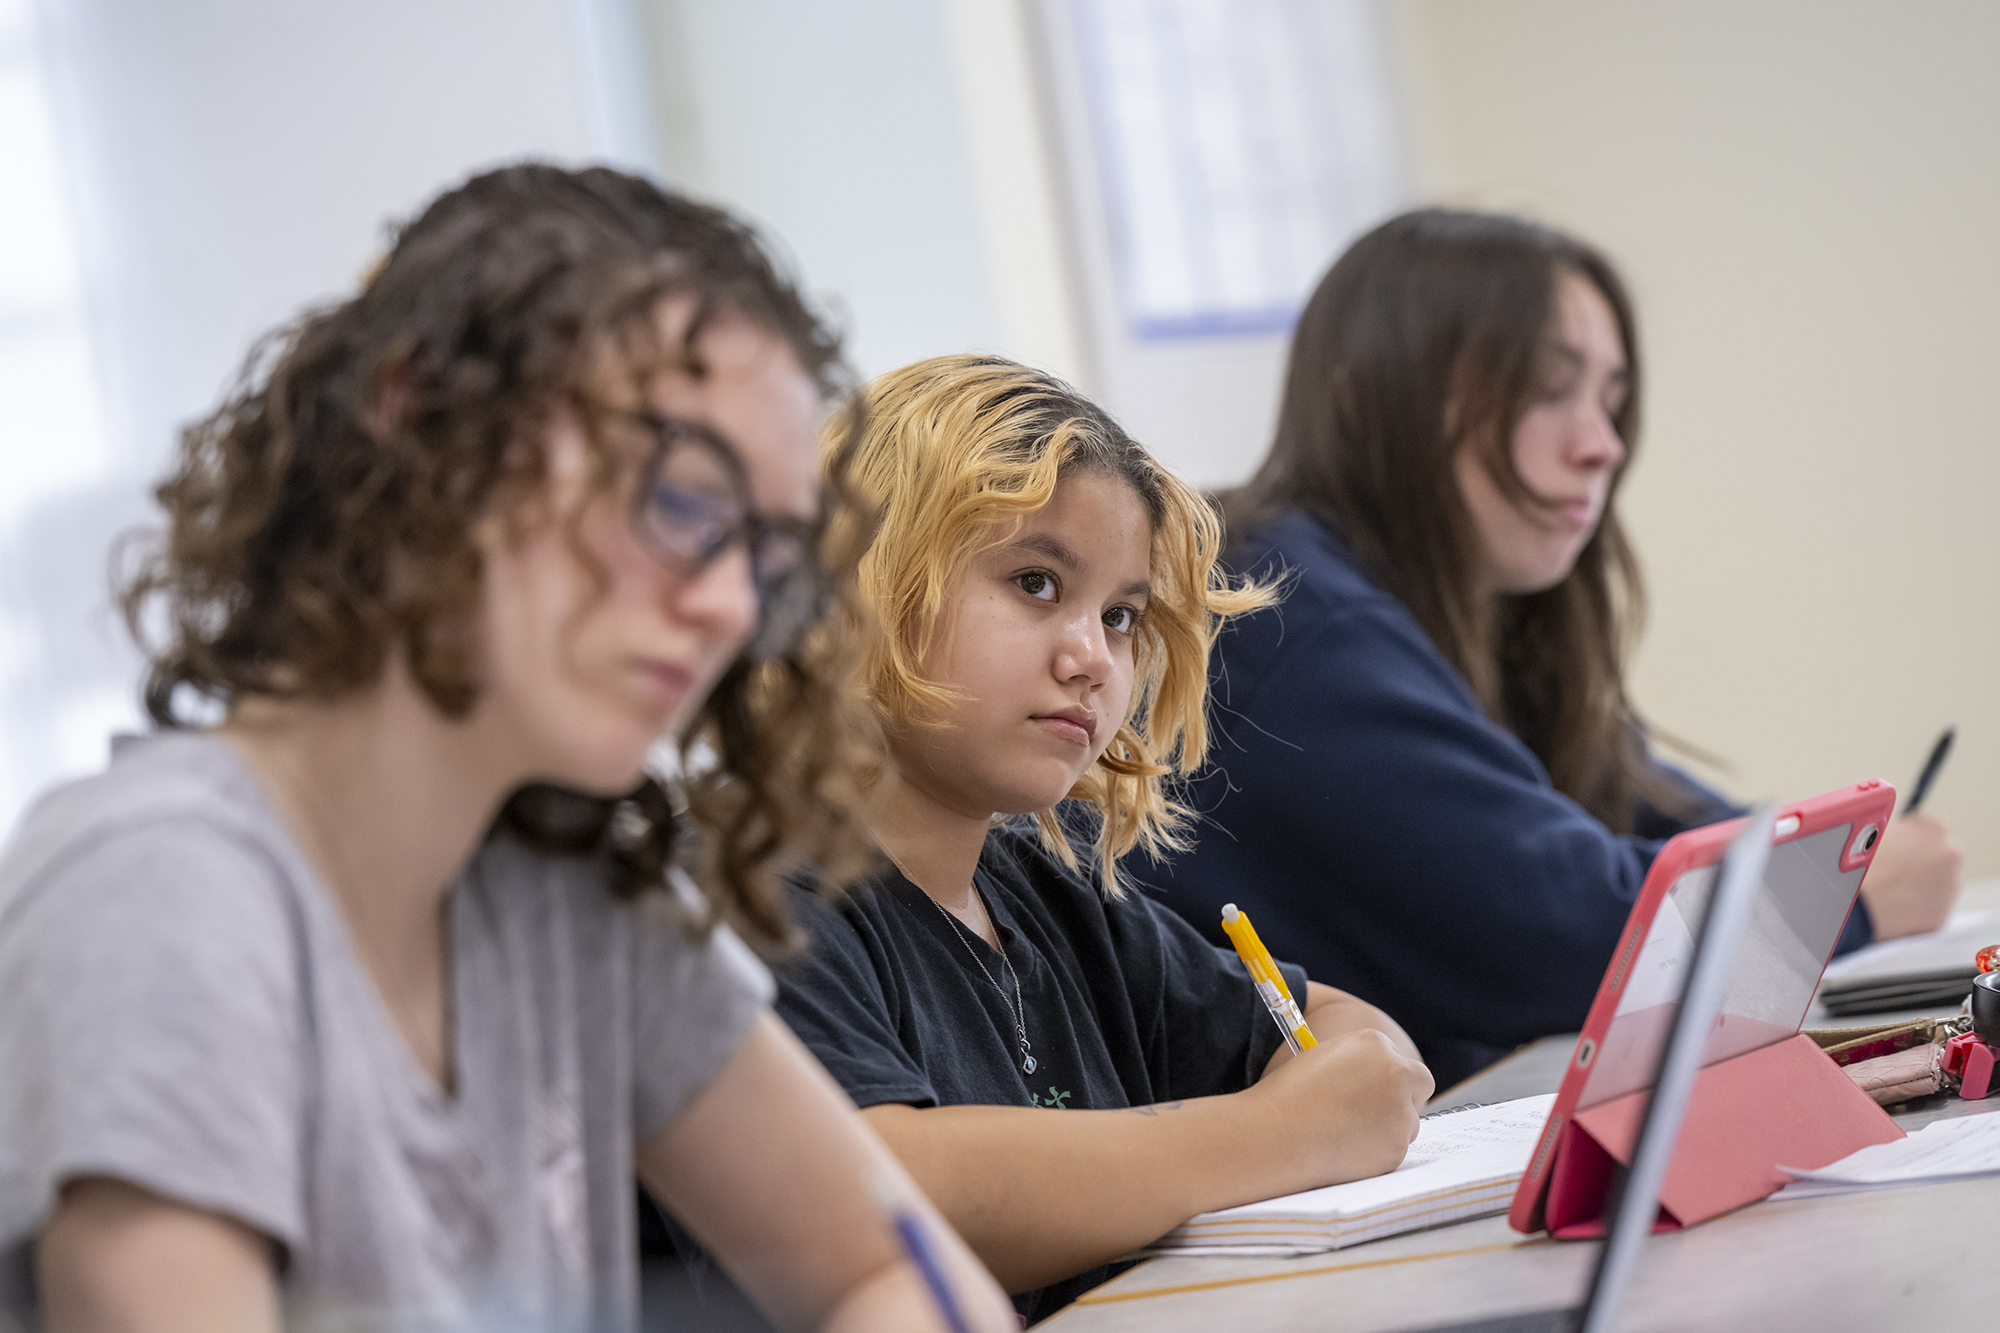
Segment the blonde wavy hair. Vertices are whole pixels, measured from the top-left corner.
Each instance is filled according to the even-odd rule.
[[[1208,750],[1206,705],[1208,656],[1223,620],[1273,603],[1271,587],[1230,580],[1219,567],[1221,524],[1205,497],[1164,469],[1101,409],[1055,377],[995,356],[956,355],[928,359],[879,377],[863,389],[864,432],[847,457],[848,483],[878,506],[876,535],[859,563],[861,599],[880,621],[862,669],[868,695],[883,717],[923,726],[960,698],[956,692],[921,671],[953,587],[976,555],[1008,540],[1012,524],[1046,506],[1063,478],[1090,471],[1115,476],[1129,483],[1150,515],[1151,595],[1136,637],[1134,690],[1127,714],[1103,754],[1066,795],[1094,816],[1094,850],[1098,881],[1108,897],[1123,894],[1116,861],[1136,846],[1155,856],[1186,847],[1187,811],[1169,795],[1168,781],[1194,773]],[[1043,844],[1070,869],[1081,869],[1062,817],[1051,807],[1035,813]]]

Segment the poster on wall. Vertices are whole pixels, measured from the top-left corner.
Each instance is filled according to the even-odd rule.
[[[1221,489],[1253,473],[1272,437],[1291,327],[1320,277],[1355,235],[1410,203],[1407,160],[1383,0],[1034,0],[1047,122],[1060,154],[1069,244],[1085,327],[1090,387],[1135,437],[1192,483]]]
[[[1067,0],[1054,16],[1080,95],[1084,136],[1120,324],[1140,342],[1284,333],[1332,257],[1358,230],[1391,210],[1401,197],[1400,158],[1371,8],[1360,0]]]

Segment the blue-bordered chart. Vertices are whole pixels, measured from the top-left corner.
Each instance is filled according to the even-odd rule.
[[[1129,335],[1145,342],[1285,331],[1338,248],[1393,203],[1398,189],[1397,158],[1378,60],[1360,5],[1339,0],[1073,0],[1066,6],[1110,245],[1114,286]]]

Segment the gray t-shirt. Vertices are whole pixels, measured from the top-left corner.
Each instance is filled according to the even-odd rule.
[[[416,1062],[355,955],[341,917],[232,748],[212,737],[181,733],[122,743],[108,772],[55,791],[33,808],[0,859],[0,1324],[31,1318],[28,1249],[67,1178],[103,1174],[239,1219],[283,1244],[287,1326],[313,1328],[629,1329],[637,1324],[632,1145],[673,1118],[736,1051],[771,995],[769,974],[727,930],[696,943],[667,895],[617,901],[591,861],[546,857],[505,836],[489,841],[454,888],[450,906],[456,1096],[447,1098]]]

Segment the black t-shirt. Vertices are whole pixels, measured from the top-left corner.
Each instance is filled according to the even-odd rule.
[[[1060,864],[1029,832],[1003,827],[990,834],[974,878],[1000,935],[1012,976],[993,947],[958,926],[914,884],[895,872],[836,906],[795,888],[793,903],[813,942],[810,951],[778,968],[778,1011],[859,1106],[903,1102],[915,1106],[986,1104],[1065,1109],[1114,1109],[1239,1091],[1255,1081],[1282,1040],[1236,955],[1207,943],[1185,922],[1137,892],[1113,902]],[[1033,1322],[1119,1271],[1108,1265],[1016,1298],[1017,1308]],[[1017,977],[1034,1070],[1026,1071],[1016,1034],[1013,985]],[[1295,997],[1304,1001],[1304,972],[1284,967]]]

